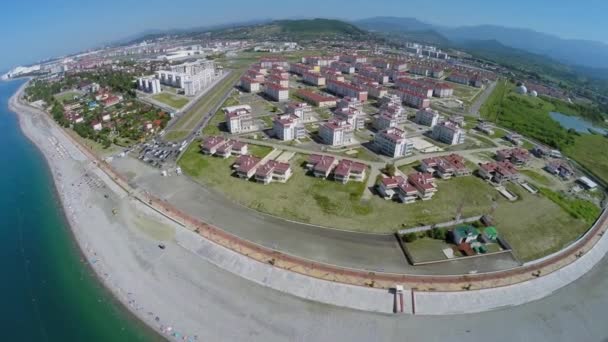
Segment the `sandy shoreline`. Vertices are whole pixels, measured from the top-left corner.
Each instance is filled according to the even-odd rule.
[[[63,209],[63,214],[70,227],[71,233],[89,267],[95,272],[97,278],[112,295],[112,299],[117,300],[137,319],[143,322],[163,337],[169,339],[173,338],[181,340],[185,336],[194,341],[198,339],[197,335],[189,335],[178,330],[171,322],[177,320],[165,315],[144,309],[143,300],[136,299],[134,293],[128,290],[125,285],[114,280],[110,262],[102,262],[108,254],[101,255],[96,252],[103,240],[94,239],[87,235],[82,223],[103,225],[103,220],[88,220],[86,216],[96,216],[101,213],[90,213],[98,208],[90,205],[86,207],[86,197],[94,196],[93,191],[107,188],[112,193],[119,198],[128,198],[128,194],[118,187],[99,170],[94,167],[80,169],[68,164],[68,160],[72,158],[82,163],[88,163],[86,156],[82,155],[76,148],[68,143],[59,141],[56,137],[62,137],[60,132],[52,132],[57,129],[47,121],[51,119],[43,113],[22,105],[18,100],[28,83],[26,82],[20,88],[9,100],[9,109],[17,115],[22,132],[38,149],[44,157],[53,178],[54,187]],[[144,213],[168,226],[172,223],[153,212]],[[133,200],[132,209],[146,211],[146,207]],[[43,130],[35,124],[35,120],[45,124]],[[65,191],[69,187],[77,187],[75,191]],[[89,215],[82,215],[84,211],[89,211]],[[82,180],[78,183],[72,182],[76,179]],[[47,137],[48,141],[44,142],[43,136]],[[43,132],[44,128],[48,128],[48,132]],[[161,320],[161,316],[170,318]],[[85,179],[80,171],[84,171]],[[114,261],[120,263],[119,259]]]

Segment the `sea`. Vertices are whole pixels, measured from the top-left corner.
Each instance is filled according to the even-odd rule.
[[[0,341],[163,341],[161,337],[134,316],[105,289],[85,262],[72,235],[62,210],[49,168],[41,152],[24,136],[19,127],[17,116],[8,109],[9,99],[25,81],[19,80],[8,82],[0,82],[0,145],[3,149],[0,155],[0,290]]]

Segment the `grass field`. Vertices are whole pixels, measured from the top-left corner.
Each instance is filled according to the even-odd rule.
[[[468,86],[460,84],[450,82],[449,84],[454,90],[454,96],[467,103],[471,103],[474,99],[476,95],[483,89]]]
[[[63,93],[55,95],[55,97],[58,101],[64,103],[62,102],[73,100],[75,96],[81,96],[81,94],[77,92],[73,91],[68,91]]]
[[[207,114],[217,106],[222,100],[226,93],[230,91],[235,83],[239,78],[241,74],[240,71],[234,71],[229,75],[227,76],[206,93],[190,110],[183,115],[167,133],[164,138],[167,140],[179,140],[185,138]]]
[[[490,213],[493,199],[497,204],[494,214],[499,231],[513,247],[517,256],[523,260],[530,260],[558,250],[578,237],[589,227],[588,222],[573,217],[552,201],[542,196],[529,194],[524,191],[518,192],[520,199],[510,203],[485,182],[473,176],[437,181],[439,190],[435,197],[427,202],[418,201],[407,205],[385,200],[375,196],[364,202],[360,199],[365,187],[363,183],[352,182],[344,185],[328,180],[317,179],[307,175],[301,165],[305,160],[303,156],[297,155],[292,159],[293,177],[285,184],[274,183],[265,186],[254,182],[241,180],[229,175],[234,158],[224,159],[201,155],[198,144],[192,143],[179,162],[183,170],[196,181],[221,191],[232,200],[259,211],[302,222],[356,231],[383,233],[393,232],[402,228],[444,222],[453,219],[461,205],[463,217]]]
[[[153,95],[152,98],[157,101],[165,104],[171,107],[176,109],[180,109],[184,107],[189,101],[190,100],[186,98],[181,96],[168,93],[158,93],[160,94]]]
[[[549,178],[550,176],[546,173],[540,173],[536,171],[530,170],[520,170],[520,174],[521,173],[529,178],[535,183],[538,185],[543,186],[550,186],[554,185],[554,181]]]
[[[604,183],[608,183],[608,154],[606,150],[608,146],[608,138],[600,135],[584,134],[575,138],[575,144],[566,148],[564,151],[566,155],[576,160],[579,164],[604,181]]]

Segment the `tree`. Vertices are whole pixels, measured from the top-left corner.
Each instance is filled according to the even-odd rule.
[[[396,172],[396,168],[394,164],[387,164],[384,169],[384,171],[388,176],[393,177],[395,176]]]
[[[409,243],[416,241],[418,238],[417,234],[415,233],[408,233],[404,235],[402,239],[403,239],[404,242]]]

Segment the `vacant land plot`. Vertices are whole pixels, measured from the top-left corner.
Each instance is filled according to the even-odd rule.
[[[554,180],[550,179],[548,174],[542,174],[536,171],[532,170],[521,170],[519,171],[530,179],[530,180],[538,185],[543,186],[550,186],[554,185]]]
[[[202,119],[222,101],[224,97],[233,87],[240,76],[240,72],[233,71],[211,89],[187,112],[178,120],[165,137],[168,140],[177,140],[182,139],[188,135],[201,121]]]
[[[176,109],[180,109],[184,107],[189,101],[189,99],[188,98],[173,94],[167,93],[161,93],[154,95],[151,97],[155,100],[165,104],[171,107]]]
[[[472,102],[475,97],[482,89],[468,86],[455,83],[450,83],[450,85],[454,90],[454,96],[457,97],[463,101],[468,103]]]

